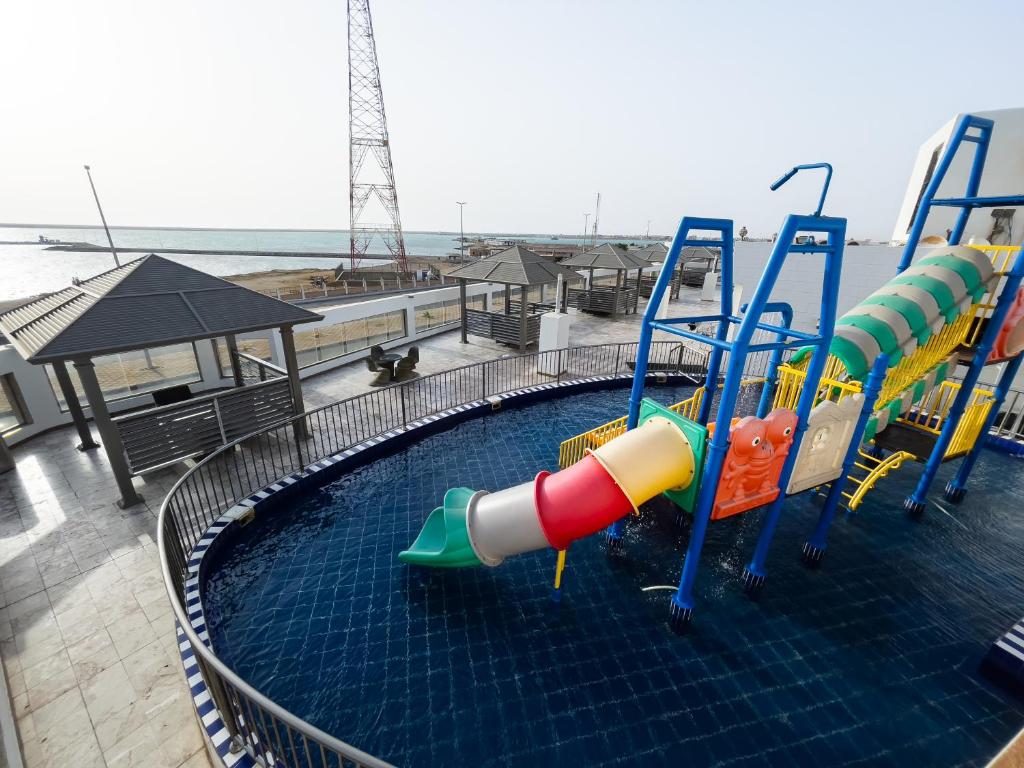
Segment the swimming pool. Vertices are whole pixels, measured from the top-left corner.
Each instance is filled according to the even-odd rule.
[[[1024,707],[980,678],[976,667],[992,640],[1024,612],[1024,585],[1014,578],[1024,523],[1016,512],[1024,493],[1019,460],[987,452],[978,464],[967,501],[912,521],[899,508],[918,471],[913,466],[884,482],[854,518],[835,522],[824,567],[812,572],[799,564],[800,548],[818,514],[809,499],[789,500],[775,539],[766,589],[756,603],[743,595],[738,582],[759,530],[759,512],[712,524],[698,581],[698,609],[689,634],[676,637],[667,627],[669,591],[642,591],[645,587],[677,584],[688,530],[676,528],[672,505],[655,501],[630,527],[623,556],[609,561],[599,536],[576,543],[569,552],[564,601],[558,607],[548,599],[555,555],[546,551],[510,559],[499,569],[429,571],[400,566],[394,556],[414,539],[424,518],[452,485],[496,490],[529,479],[540,469],[554,469],[560,440],[624,413],[625,389],[569,396],[473,419],[349,474],[236,531],[212,556],[204,588],[206,619],[216,653],[250,683],[298,716],[360,748],[400,765],[629,764],[871,764],[907,760],[944,765],[984,763],[1024,723]],[[690,390],[661,388],[650,393],[666,404],[684,398]]]

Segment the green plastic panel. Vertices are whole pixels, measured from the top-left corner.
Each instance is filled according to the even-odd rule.
[[[930,338],[931,334],[925,313],[916,303],[905,297],[893,295],[870,296],[858,305],[877,305],[886,307],[899,313],[905,318],[919,344],[923,344]]]
[[[904,273],[891,280],[892,285],[912,285],[928,292],[936,301],[948,324],[959,314],[958,304],[948,286],[940,280],[929,276]]]
[[[918,263],[922,265],[931,265],[943,267],[955,272],[962,278],[969,293],[973,293],[982,282],[981,276],[973,263],[950,254],[940,254],[921,259]]]
[[[708,439],[708,429],[696,422],[672,411],[653,400],[644,398],[641,404],[638,424],[642,424],[652,417],[663,417],[669,420],[681,430],[689,442],[694,456],[694,481],[685,489],[681,491],[665,490],[664,495],[688,513],[693,514],[702,478]]]
[[[866,315],[857,315],[856,308],[838,321],[837,326],[850,326],[858,328],[870,334],[877,342],[881,351],[889,355],[889,367],[895,366],[902,356],[899,339],[888,324],[876,318]]]
[[[864,432],[861,441],[862,444],[873,440],[877,432],[878,422],[877,417],[871,416],[866,423]]]
[[[913,385],[913,402],[918,403],[925,394],[925,382],[923,378]]]

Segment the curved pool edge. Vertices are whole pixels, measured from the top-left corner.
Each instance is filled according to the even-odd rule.
[[[190,629],[210,654],[217,658],[209,637],[201,591],[204,571],[210,561],[206,558],[225,542],[222,535],[243,517],[254,514],[266,504],[274,505],[305,488],[329,482],[344,473],[405,448],[413,443],[465,421],[501,409],[505,404],[526,405],[553,397],[628,386],[634,376],[621,374],[590,377],[523,388],[453,407],[375,436],[357,445],[317,461],[264,487],[233,505],[206,528],[189,554],[183,611]],[[207,753],[225,768],[257,768],[261,764],[245,749],[237,749],[229,728],[217,706],[203,676],[193,644],[181,623],[181,616],[176,616],[175,624],[179,652],[194,708],[208,746]],[[690,374],[671,374],[652,372],[646,375],[647,384],[658,386],[684,385],[701,386],[703,378]],[[167,572],[164,577],[172,603],[176,602]],[[379,758],[372,758],[366,765],[392,766]],[[237,676],[231,668],[218,658],[218,662]],[[263,759],[273,759],[272,748]],[[163,538],[163,526],[158,524],[159,536]],[[318,729],[306,723],[313,732]]]

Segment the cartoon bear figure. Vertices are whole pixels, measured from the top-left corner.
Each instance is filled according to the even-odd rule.
[[[720,519],[764,505],[775,499],[779,492],[778,483],[782,468],[793,441],[793,433],[797,424],[796,414],[787,409],[776,409],[763,420],[749,415],[739,420],[730,431],[730,446],[723,465],[711,518]]]

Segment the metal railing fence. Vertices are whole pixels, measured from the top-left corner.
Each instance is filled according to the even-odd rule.
[[[189,555],[205,532],[225,511],[263,488],[318,461],[381,434],[447,409],[527,387],[604,375],[629,374],[636,359],[636,342],[579,347],[503,358],[448,370],[369,392],[298,415],[233,441],[205,458],[178,480],[161,506],[158,527],[158,544],[163,575],[177,621],[194,651],[200,672],[229,732],[234,748],[247,750],[265,764],[287,768],[341,768],[349,766],[383,767],[389,764],[333,737],[285,710],[241,679],[196,635],[185,609],[185,582],[194,576],[188,569]],[[706,351],[673,342],[653,342],[649,358],[659,372],[697,372],[706,361]]]

